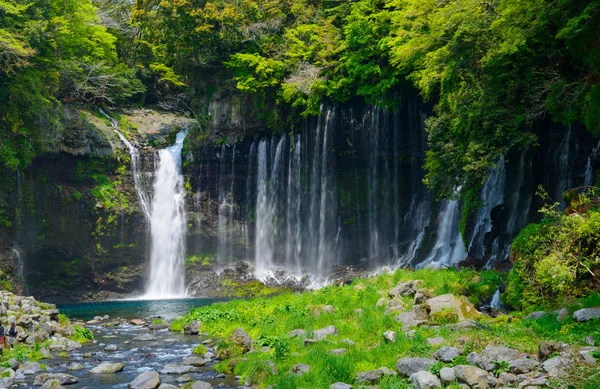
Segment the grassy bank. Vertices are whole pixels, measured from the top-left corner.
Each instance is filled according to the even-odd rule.
[[[328,388],[334,382],[355,383],[357,373],[385,367],[394,370],[398,359],[405,357],[430,357],[442,345],[431,346],[426,338],[443,337],[447,346],[455,346],[461,350],[461,356],[447,364],[439,362],[431,369],[439,371],[440,367],[464,364],[466,355],[473,351],[480,351],[489,344],[507,346],[536,356],[539,343],[548,340],[565,342],[575,349],[585,345],[584,337],[593,336],[600,341],[600,319],[577,324],[569,317],[559,323],[553,313],[534,320],[524,319],[529,312],[538,308],[532,306],[520,311],[492,318],[486,315],[470,315],[483,326],[455,332],[444,325],[456,321],[457,317],[448,311],[429,318],[431,326],[421,327],[413,333],[404,332],[401,324],[393,319],[399,312],[385,313],[386,305],[377,306],[378,301],[400,282],[413,279],[423,280],[423,286],[436,296],[448,293],[465,296],[477,306],[492,296],[495,291],[505,280],[505,274],[491,271],[479,273],[472,271],[438,270],[400,271],[356,281],[351,285],[327,287],[317,291],[298,294],[289,293],[271,298],[257,298],[249,300],[237,300],[195,309],[172,324],[172,330],[182,330],[192,319],[202,322],[201,331],[223,340],[218,345],[219,355],[223,360],[218,367],[221,371],[241,375],[242,380],[262,388],[273,384],[275,389],[292,388]],[[557,387],[590,389],[600,387],[600,378],[597,371],[587,367],[577,367],[560,378],[553,379]],[[306,347],[302,338],[287,336],[294,329],[306,329],[308,338],[314,337],[312,331],[334,325],[339,333]],[[267,345],[268,350],[246,353],[228,338],[238,326],[246,330],[253,340],[253,347],[256,351]],[[411,388],[409,379],[388,375],[379,384],[379,388]],[[600,296],[594,294],[570,304],[569,313],[582,307],[600,306]],[[310,372],[301,376],[291,375],[290,370],[297,362],[310,365]],[[383,333],[389,330],[397,332],[396,342],[384,341]],[[410,310],[414,303],[412,297],[402,297],[405,312]],[[347,349],[344,355],[336,355],[331,351],[342,348]],[[507,368],[501,364],[497,368],[498,374]],[[327,312],[326,305],[332,305],[334,312]],[[274,375],[273,362],[277,371]]]

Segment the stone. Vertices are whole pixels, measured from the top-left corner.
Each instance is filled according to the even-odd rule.
[[[585,308],[574,312],[573,317],[572,315],[573,320],[574,320],[578,322],[583,322],[595,319],[600,317],[600,308]]]
[[[164,368],[159,372],[162,374],[184,374],[197,372],[199,370],[197,367],[188,365],[170,364],[166,364]]]
[[[167,323],[163,321],[159,321],[161,322],[154,323],[148,326],[149,329],[152,330],[159,330],[166,329],[169,327]]]
[[[81,343],[75,341],[69,340],[64,343],[64,345],[67,351],[72,351],[76,349],[83,347]]]
[[[160,387],[160,377],[158,373],[154,371],[148,371],[140,374],[127,386],[131,389],[154,389]]]
[[[393,319],[397,322],[401,322],[403,325],[403,331],[407,331],[412,327],[416,327],[427,322],[427,319],[420,319],[419,316],[412,310],[408,312],[402,312]]]
[[[74,362],[70,363],[72,364],[67,365],[67,370],[72,371],[78,371],[83,369],[84,367],[82,364]]]
[[[146,324],[145,321],[144,321],[140,319],[133,319],[128,322],[132,325],[138,326],[142,326]]]
[[[473,352],[467,355],[467,361],[469,364],[477,366],[487,371],[492,371],[494,368],[494,364],[489,362],[481,357],[477,352]]]
[[[162,384],[157,388],[160,389],[177,389],[179,388],[175,386],[170,384]]]
[[[395,331],[389,330],[384,332],[383,336],[385,340],[385,341],[393,343],[396,342],[397,337],[397,333]]]
[[[588,336],[584,338],[584,342],[590,346],[595,346],[596,341],[594,337],[592,336]]]
[[[57,379],[51,379],[47,381],[41,386],[41,389],[64,389],[64,388]]]
[[[359,317],[362,317],[364,313],[363,309],[359,308],[354,311]]]
[[[114,352],[119,350],[118,346],[113,344],[109,344],[111,345],[107,345],[104,349],[104,351],[110,352]]]
[[[322,312],[327,313],[331,313],[331,314],[335,313],[335,308],[331,305],[326,305],[322,307]]]
[[[551,358],[543,362],[541,366],[541,370],[547,373],[549,376],[554,377],[558,376],[567,368],[571,366],[570,360],[560,356],[556,356],[558,357]]]
[[[296,329],[294,330],[293,330],[288,333],[288,337],[293,338],[297,337],[302,338],[306,337],[307,333],[305,330],[301,329]]]
[[[386,309],[384,313],[385,315],[390,314],[402,312],[404,308],[404,304],[401,300],[395,299],[389,301]]]
[[[316,343],[317,341],[315,339],[307,338],[308,339],[304,339],[303,344],[306,347]]]
[[[189,374],[184,374],[176,379],[176,382],[181,383],[186,383],[194,380],[193,379]]]
[[[497,380],[499,385],[504,386],[508,386],[513,384],[517,381],[515,375],[505,372],[501,372],[503,373],[500,373]]]
[[[340,342],[348,345],[349,346],[355,346],[356,344],[353,340],[346,338],[345,338],[340,341]]]
[[[458,380],[468,385],[472,388],[483,389],[489,388],[488,375],[487,371],[474,366],[459,365],[454,367],[454,371],[456,376]]]
[[[188,325],[184,327],[184,333],[186,334],[193,335],[197,335],[200,331],[201,323],[195,320],[192,320]]]
[[[36,374],[43,371],[40,364],[36,362],[28,362],[23,364],[19,367],[21,371],[28,371],[33,372],[30,374]],[[13,366],[14,368],[14,363]]]
[[[299,376],[300,376],[306,373],[310,372],[310,366],[305,364],[299,363],[292,366],[291,371],[294,375]]]
[[[134,341],[154,341],[158,339],[150,333],[143,333],[145,334],[141,334],[133,338]]]
[[[117,363],[105,362],[90,370],[91,375],[92,374],[113,374],[119,372],[120,372],[124,369],[125,365],[122,363]]]
[[[515,350],[514,349],[502,346],[494,346],[488,345],[481,353],[481,357],[489,363],[508,362],[521,358],[522,354]]]
[[[383,297],[376,302],[376,307],[387,306],[389,302],[389,300],[387,298]]]
[[[339,349],[335,349],[329,350],[329,353],[338,356],[342,356],[346,354],[347,352],[348,351],[344,348],[337,348]]]
[[[314,333],[314,339],[318,341],[326,338],[327,336],[331,335],[335,335],[339,332],[335,326],[329,326],[322,329],[315,330]]]
[[[546,315],[546,312],[544,311],[536,311],[532,313],[525,318],[527,320],[536,320]]]
[[[437,346],[445,343],[446,341],[444,338],[440,337],[430,337],[432,338],[427,338],[425,341],[431,346]]]
[[[596,358],[594,358],[591,354],[591,352],[594,352],[599,350],[596,348],[583,348],[578,351],[581,360],[585,363],[591,365],[596,365],[597,363]]]
[[[60,385],[69,385],[74,384],[79,382],[78,378],[72,375],[67,374],[63,373],[57,373],[53,374],[43,373],[35,377],[33,385],[36,386],[42,386],[46,382],[50,380],[54,380],[58,381]]]
[[[568,317],[569,313],[568,309],[564,308],[562,308],[557,312],[557,316],[556,320],[560,322],[564,321],[567,317]]]
[[[444,346],[435,352],[433,356],[436,359],[443,362],[451,362],[456,358],[461,355],[461,354],[460,350],[454,347],[452,347]]]
[[[542,361],[550,357],[552,354],[564,352],[568,347],[567,345],[559,342],[541,342],[538,346],[538,358]]]
[[[357,373],[356,382],[356,383],[364,385],[375,384],[379,383],[383,377],[384,376],[384,372],[379,369],[378,369],[370,371]]]
[[[441,383],[445,385],[451,384],[452,383],[456,380],[456,376],[453,368],[445,367],[440,370],[440,375]]]
[[[479,315],[479,312],[475,309],[474,305],[465,299],[451,294],[446,294],[425,300],[430,315],[449,309],[455,313],[460,321],[463,321],[467,319],[471,316]]]
[[[252,347],[252,340],[248,334],[245,330],[241,328],[236,328],[233,332],[230,337],[230,338],[237,346],[241,348],[243,352],[249,351]]]
[[[536,368],[539,364],[538,362],[527,358],[520,358],[515,360],[514,360],[509,363],[509,372],[516,374],[524,374],[528,373]]]
[[[182,363],[180,364],[200,367],[205,365],[206,362],[203,357],[190,356],[183,358]]]
[[[189,389],[212,389],[213,387],[210,383],[203,381],[196,381],[191,385]]]
[[[441,388],[441,381],[438,377],[427,371],[422,371],[412,374],[410,377],[411,382],[415,389],[424,389]]]
[[[353,386],[345,383],[340,382],[336,382],[330,386],[330,389],[354,389]]]
[[[436,361],[432,359],[422,358],[405,358],[398,360],[396,367],[399,373],[409,378],[411,375],[420,371],[428,370]]]

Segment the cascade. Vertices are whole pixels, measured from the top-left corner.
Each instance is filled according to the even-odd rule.
[[[570,165],[572,128],[569,124],[567,135],[562,140],[559,146],[556,150],[552,159],[552,163],[553,169],[551,170],[551,174],[556,177],[555,188],[553,193],[551,193],[553,200],[559,202],[561,209],[564,209],[566,205],[563,194],[571,186]]]
[[[181,173],[181,153],[187,130],[177,133],[175,144],[158,152],[158,164],[153,185],[154,193],[151,205],[150,219],[152,243],[151,247],[150,272],[145,297],[153,299],[157,298],[180,297],[184,295],[184,278],[183,263],[185,252],[185,243],[186,225],[184,203],[185,192],[183,177]]]
[[[502,307],[502,303],[500,297],[500,289],[497,289],[492,298],[490,305],[491,308],[496,311],[501,309]]]
[[[102,109],[97,108],[100,113],[106,117],[109,121],[113,130],[119,138],[126,146],[130,154],[132,174],[134,180],[134,184],[141,209],[148,221],[151,217],[150,198],[144,186],[143,175],[139,168],[140,164],[140,153],[119,130],[119,122]]]
[[[584,174],[584,185],[587,186],[593,186],[595,182],[593,172],[592,163],[596,158],[598,151],[600,148],[600,141],[597,146],[593,149],[590,155],[587,160],[586,166]]]
[[[17,270],[17,274],[19,279],[22,283],[24,289],[23,293],[27,293],[27,285],[25,277],[25,264],[20,251],[19,249],[16,245],[10,248],[13,253],[13,258],[15,262]]]
[[[491,231],[492,227],[491,212],[497,206],[504,203],[504,192],[506,173],[504,161],[504,157],[502,157],[495,168],[490,170],[488,177],[481,191],[481,199],[483,204],[476,213],[475,217],[476,223],[468,246],[469,255],[478,258],[482,258],[486,255],[484,244],[485,235]]]

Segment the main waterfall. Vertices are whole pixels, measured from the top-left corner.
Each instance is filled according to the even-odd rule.
[[[163,298],[182,297],[185,293],[183,260],[185,255],[185,239],[186,229],[185,204],[184,200],[185,196],[184,181],[181,172],[181,150],[188,131],[178,132],[174,146],[158,151],[158,164],[153,185],[154,193],[151,206],[150,219],[152,241],[151,245],[150,274],[145,297],[152,299],[157,298]]]

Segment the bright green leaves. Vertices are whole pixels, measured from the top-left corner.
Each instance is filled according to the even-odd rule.
[[[270,87],[273,87],[279,84],[284,73],[285,65],[282,61],[274,60],[269,58],[265,58],[257,54],[250,54],[240,53],[232,56],[230,61],[225,63],[225,65],[235,70],[237,85],[238,89],[245,92],[258,92]]]

